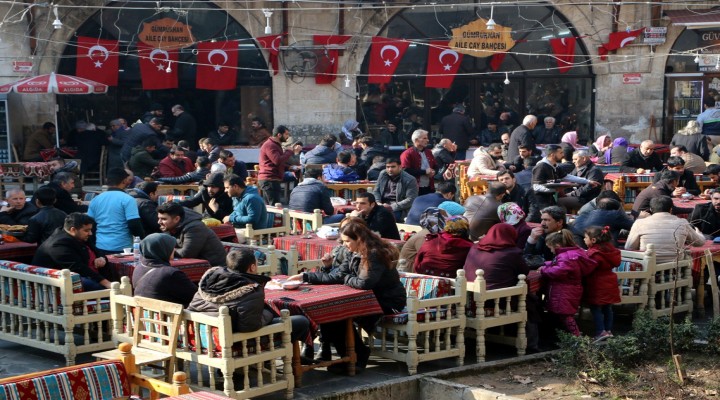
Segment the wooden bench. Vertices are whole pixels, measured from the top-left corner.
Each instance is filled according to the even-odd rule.
[[[12,261],[0,260],[0,339],[64,355],[67,366],[73,365],[77,354],[92,353],[113,348],[114,344],[103,336],[110,333],[111,312],[109,304],[110,290],[83,292],[79,275],[68,270],[58,270],[39,267]],[[124,277],[118,289],[124,293],[130,294],[129,278]]]
[[[272,244],[273,243],[272,239],[275,237],[284,236],[290,233],[290,220],[288,210],[283,208],[279,204],[275,206],[266,206],[268,214],[272,214],[267,217],[270,218],[275,222],[272,227],[261,229],[254,229],[252,224],[247,224],[245,228],[237,228],[235,229],[238,236],[238,241],[242,237],[252,245]]]
[[[135,363],[135,358],[131,351],[133,346],[127,343],[119,344],[120,359],[103,361],[37,372],[13,377],[0,380],[0,399],[40,400],[45,399],[82,399],[111,400],[130,397],[134,387],[141,387],[149,390],[151,399],[157,399],[159,394],[174,396],[190,393],[190,389],[186,383],[186,373],[178,372],[173,375],[172,383],[167,383],[144,375],[138,372]]]
[[[476,272],[476,279],[472,282],[468,282],[468,305],[466,309],[467,323],[465,333],[476,338],[476,354],[478,363],[485,361],[486,348],[485,343],[489,341],[510,345],[516,347],[518,356],[524,355],[527,345],[527,340],[525,329],[527,321],[526,302],[526,297],[528,290],[524,275],[518,275],[518,282],[516,286],[491,290],[487,290],[483,270],[479,269]],[[515,336],[505,335],[504,327],[515,325]],[[488,334],[487,329],[500,327],[500,332],[496,334]]]
[[[417,373],[417,366],[421,362],[454,357],[458,366],[463,365],[465,352],[464,331],[466,325],[465,306],[467,301],[465,271],[458,270],[456,279],[445,278],[411,273],[401,273],[401,280],[408,295],[405,309],[401,313],[384,316],[379,324],[376,332],[368,338],[373,354],[385,358],[405,362],[408,367],[408,372],[411,376]],[[379,339],[380,343],[379,347],[375,347],[375,339]]]
[[[619,304],[624,305],[628,304],[635,305],[641,309],[647,306],[648,300],[648,285],[651,273],[655,266],[655,259],[654,246],[650,244],[645,252],[621,250],[621,264],[617,267],[615,271],[617,275],[621,301]]]

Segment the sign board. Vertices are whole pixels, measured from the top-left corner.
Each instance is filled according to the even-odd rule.
[[[629,73],[627,74],[623,74],[623,84],[641,84],[642,82],[642,75],[639,73]]]
[[[643,36],[643,44],[650,45],[660,45],[666,43],[667,27],[646,27]]]
[[[13,72],[22,73],[24,73],[31,72],[33,67],[33,62],[31,61],[13,61],[12,64]]]
[[[146,44],[155,48],[168,50],[184,48],[193,45],[195,40],[191,32],[192,27],[172,18],[164,18],[143,23],[142,28],[138,35],[139,40]]]
[[[449,43],[449,47],[457,52],[477,57],[488,57],[494,54],[507,52],[514,46],[515,42],[512,38],[510,27],[506,27],[496,24],[493,30],[487,30],[487,20],[480,18],[466,25],[453,29],[453,38]]]

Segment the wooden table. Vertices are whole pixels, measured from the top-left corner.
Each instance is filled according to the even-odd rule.
[[[339,245],[338,240],[332,240],[319,238],[316,234],[310,234],[308,235],[292,235],[274,238],[274,247],[279,250],[289,251],[293,245],[297,250],[301,260],[320,260],[325,253],[330,253],[334,247]],[[400,240],[390,239],[382,239],[396,245],[400,250],[405,242]]]
[[[709,261],[706,256],[706,249],[711,255],[712,260],[720,262],[720,243],[715,243],[711,240],[707,240],[703,246],[690,248],[690,252],[692,259],[692,267],[693,283],[696,288],[696,300],[694,309],[699,317],[704,317],[705,313],[705,306],[704,301],[705,281],[704,270],[707,265],[710,271],[714,271],[714,265],[708,265]],[[710,279],[717,279],[714,273],[711,273]],[[716,298],[713,298],[714,303],[718,301]],[[717,296],[717,292],[712,295]]]
[[[37,249],[37,244],[33,243],[28,243],[20,241],[15,242],[6,242],[0,246],[0,259],[30,263]]]
[[[171,260],[171,266],[175,267],[184,272],[192,282],[197,283],[199,282],[205,272],[212,267],[207,260],[199,259],[184,258]],[[120,254],[116,255],[108,255],[107,257],[109,266],[115,269],[120,277],[125,276],[129,277],[131,281],[135,266],[133,262],[134,260],[133,255],[127,255]]]
[[[377,182],[371,181],[360,181],[344,183],[346,182],[341,182],[327,181],[326,186],[333,191],[335,197],[340,197],[349,200],[355,200],[358,194],[370,190],[370,192]]]
[[[301,365],[300,352],[300,346],[298,341],[293,341],[293,370],[296,388],[301,386],[303,373],[313,369],[339,363],[349,363],[348,372],[351,377],[355,374],[355,364],[357,359],[353,331],[353,318],[382,314],[382,310],[372,290],[360,290],[337,284],[325,285],[312,285],[304,284],[297,290],[290,290],[274,289],[277,285],[267,284],[265,292],[265,302],[276,310],[286,309],[290,311],[292,315],[302,315],[310,319],[311,329],[316,329],[321,324],[346,320],[346,338],[347,356],[338,359],[311,365]],[[272,280],[280,281],[285,280],[285,276],[278,275]]]
[[[237,243],[237,235],[234,227],[230,224],[223,224],[215,226],[208,226],[216,235],[222,241],[227,241]]]

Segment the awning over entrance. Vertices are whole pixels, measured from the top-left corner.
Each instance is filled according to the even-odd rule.
[[[682,10],[667,10],[663,12],[670,19],[672,24],[678,26],[684,26],[689,29],[720,27],[720,7],[708,9]]]

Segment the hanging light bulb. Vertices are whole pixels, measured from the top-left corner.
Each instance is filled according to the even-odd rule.
[[[172,73],[172,70],[171,65],[172,61],[168,61],[168,65],[165,71],[165,72],[169,74],[170,73]]]
[[[272,29],[270,25],[270,19],[273,13],[274,12],[269,9],[262,9],[263,14],[266,18],[265,34],[272,34]]]
[[[504,84],[506,85],[509,85],[510,83],[509,76],[508,78],[508,74],[506,71],[505,76]]]
[[[720,70],[720,56],[718,56],[716,62],[715,68],[716,70]]]
[[[490,18],[486,23],[486,29],[489,30],[494,30],[496,25],[496,24],[493,18],[494,8],[495,7],[491,5],[491,11]]]
[[[348,88],[350,87],[351,79],[350,81],[349,75],[346,75],[345,77],[344,84],[345,82],[345,87]]]
[[[696,55],[693,61],[696,63],[699,63],[700,59],[699,57],[699,53],[696,53]]]
[[[53,21],[52,25],[55,30],[58,30],[62,28],[64,26],[63,25],[59,18],[58,13],[58,8],[55,4],[53,7],[53,11],[55,16],[55,20]]]
[[[654,56],[655,53],[654,52],[653,46],[650,46],[650,56]]]

